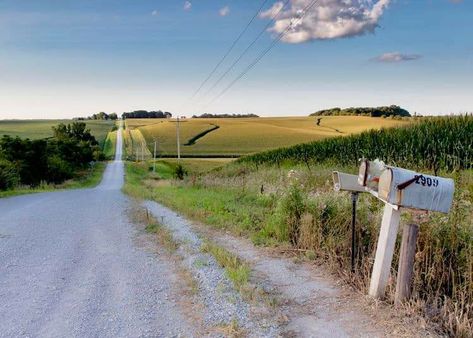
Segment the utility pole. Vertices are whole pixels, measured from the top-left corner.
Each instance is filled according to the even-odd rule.
[[[177,118],[177,147],[178,159],[179,161],[181,157],[180,152],[180,124],[179,115]]]
[[[144,161],[144,157],[145,145],[143,141],[142,140],[141,147],[141,153],[142,161]]]
[[[157,146],[157,142],[155,139],[154,144],[154,150],[153,159],[154,157],[153,166],[153,171],[155,174],[156,170],[156,158]]]

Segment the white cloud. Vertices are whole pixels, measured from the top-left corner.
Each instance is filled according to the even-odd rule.
[[[224,17],[230,14],[230,7],[228,6],[226,6],[222,8],[219,11],[219,15],[223,17]]]
[[[159,11],[155,10],[154,9],[151,13],[152,16],[158,16],[159,15]]]
[[[423,55],[415,54],[404,54],[397,52],[393,52],[389,53],[385,53],[373,59],[375,60],[375,61],[387,63],[395,63],[407,61],[412,61],[420,59]]]
[[[325,40],[358,36],[369,33],[373,33],[378,26],[379,21],[391,0],[319,0],[308,12],[301,21],[299,20],[305,9],[313,3],[313,0],[292,0],[289,7],[281,11],[270,31],[277,34],[284,32],[288,26],[293,25],[286,35],[281,40],[288,43],[301,43],[318,39]],[[260,17],[267,19],[274,17],[283,6],[283,1],[278,1],[269,9],[261,14]]]
[[[190,11],[192,8],[192,3],[189,1],[185,1],[184,6],[185,7],[183,7],[185,11]]]

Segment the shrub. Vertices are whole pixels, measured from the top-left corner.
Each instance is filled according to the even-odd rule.
[[[0,159],[0,190],[6,190],[11,189],[18,185],[20,182],[20,176],[18,171],[14,164],[6,160]]]
[[[74,169],[71,164],[57,156],[48,157],[48,171],[47,180],[48,182],[57,184],[63,182],[64,180],[72,178],[74,173]]]
[[[178,164],[174,169],[174,176],[176,179],[183,180],[184,178],[187,174],[187,170],[181,165],[183,164]]]

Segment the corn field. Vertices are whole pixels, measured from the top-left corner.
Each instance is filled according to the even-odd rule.
[[[450,171],[473,168],[473,115],[466,115],[462,116],[456,116],[424,118],[414,124],[404,127],[368,131],[360,134],[343,137],[331,138],[320,141],[293,146],[251,155],[240,159],[239,163],[251,163],[257,166],[262,164],[279,165],[284,162],[299,163],[305,163],[309,168],[312,163],[327,163],[343,165],[356,165],[360,158],[374,159],[378,158],[391,165],[405,167],[412,169],[427,169],[436,173],[441,170]]]

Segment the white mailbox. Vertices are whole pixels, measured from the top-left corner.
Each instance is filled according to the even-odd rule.
[[[365,187],[361,186],[358,182],[358,176],[345,173],[337,172],[339,171],[334,171],[333,174],[334,190],[337,191],[341,191],[362,192],[366,192]]]
[[[379,179],[382,173],[385,169],[385,164],[381,161],[377,160],[371,161],[366,160],[362,160],[361,164],[359,169],[358,182],[361,186],[367,187],[370,191],[378,191],[378,187]]]
[[[450,179],[427,175],[425,175],[408,170],[394,167],[386,167],[379,179],[378,192],[379,198],[391,204],[403,207],[410,208],[443,212],[448,213],[452,205],[454,192],[454,181]]]

